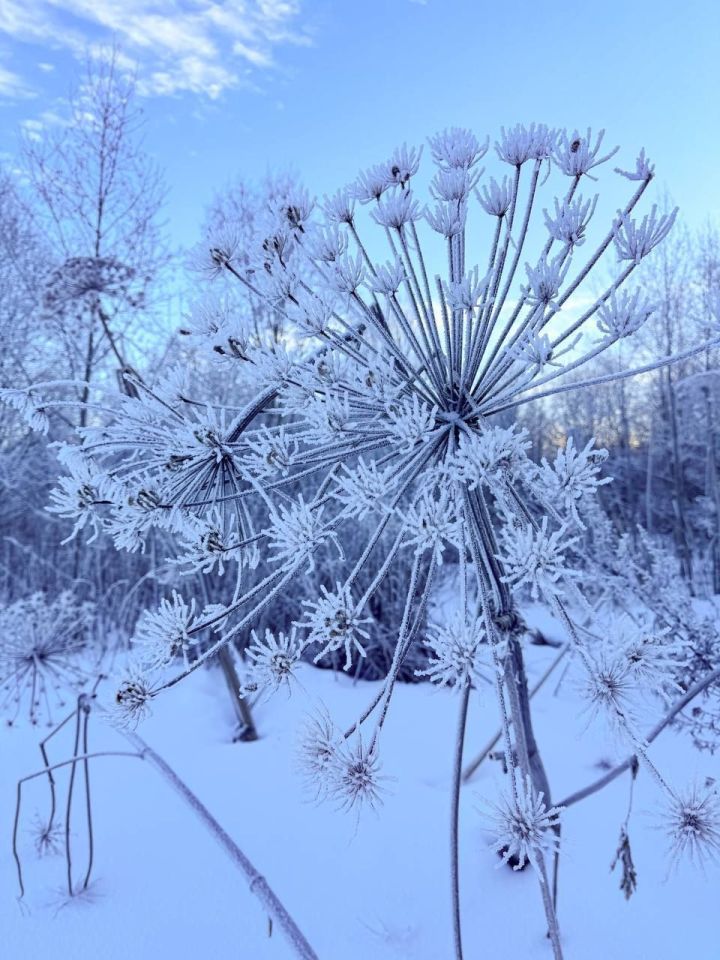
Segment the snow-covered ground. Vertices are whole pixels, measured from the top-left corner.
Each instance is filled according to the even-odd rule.
[[[201,671],[163,696],[139,732],[177,771],[264,874],[323,960],[444,960],[453,956],[449,888],[449,787],[458,702],[453,693],[423,685],[399,687],[381,740],[385,795],[380,811],[365,810],[360,818],[314,802],[305,791],[295,754],[305,715],[322,702],[341,725],[354,719],[378,686],[306,667],[299,672],[302,686],[290,699],[281,692],[255,711],[261,739],[254,743],[230,743],[233,715],[219,670]],[[0,823],[6,841],[0,848],[0,956],[5,960],[94,960],[227,958],[279,960],[293,955],[277,929],[268,937],[268,920],[244,879],[190,811],[149,764],[134,759],[100,758],[92,766],[96,845],[95,880],[88,895],[69,902],[63,891],[64,859],[35,857],[32,833],[33,813],[46,810],[47,786],[39,779],[28,786],[20,836],[28,895],[19,906],[10,840],[17,778],[39,768],[37,745],[43,729],[1,729]],[[667,879],[666,841],[656,824],[657,791],[641,771],[629,830],[638,877],[638,891],[627,903],[610,868],[628,800],[628,774],[564,814],[559,909],[566,960],[718,960],[720,956],[720,868],[705,875],[685,865]],[[535,960],[551,957],[535,876],[498,867],[481,819],[482,797],[493,797],[502,775],[497,762],[487,761],[463,790],[461,818],[461,879],[466,959]],[[554,677],[534,699],[536,730],[556,801],[601,774],[600,764],[626,754],[603,730],[577,717],[577,695],[569,679],[555,696]],[[653,745],[652,754],[675,783],[720,774],[718,759],[697,753],[672,729]],[[465,758],[483,747],[497,726],[490,696],[482,706],[472,699]],[[122,737],[98,717],[91,726],[91,750],[128,748]],[[531,682],[557,654],[552,648],[527,647]],[[69,755],[71,731],[52,750],[56,761]],[[83,842],[78,828],[76,871],[83,871]]]

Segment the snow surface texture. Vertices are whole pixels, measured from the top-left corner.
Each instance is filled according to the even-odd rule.
[[[457,696],[429,685],[399,685],[383,739],[384,803],[377,814],[365,809],[359,819],[311,801],[297,767],[297,742],[306,714],[322,700],[336,721],[351,723],[378,686],[303,665],[299,675],[302,687],[289,698],[282,691],[256,710],[261,739],[254,743],[229,743],[233,717],[218,669],[199,671],[156,702],[140,733],[179,773],[267,878],[322,960],[446,960],[452,949],[447,822]],[[36,858],[32,834],[34,812],[46,813],[47,789],[40,779],[28,786],[20,839],[28,895],[20,909],[10,842],[16,779],[41,767],[37,745],[45,727],[0,728],[0,818],[6,839],[0,851],[0,924],[3,960],[94,960],[227,958],[280,960],[293,955],[277,929],[269,938],[267,920],[240,873],[150,764],[133,759],[100,757],[92,766],[96,845],[95,878],[88,896],[66,901],[63,857]],[[609,872],[627,807],[628,775],[564,813],[558,915],[568,960],[718,960],[720,952],[717,867],[704,874],[684,863],[667,879],[666,837],[656,827],[658,790],[641,769],[629,829],[639,888],[628,903],[619,888],[619,872]],[[499,865],[479,815],[484,799],[494,799],[503,778],[498,762],[486,761],[461,795],[461,891],[466,955],[504,960],[543,960],[552,956],[532,870],[518,873]],[[568,677],[554,697],[555,675],[533,701],[537,732],[556,801],[603,773],[598,763],[623,758],[627,750],[596,722],[567,728],[567,716],[576,714],[577,689]],[[670,729],[652,746],[652,755],[682,783],[718,769],[717,761],[688,749],[687,739]],[[491,696],[481,705],[471,698],[465,760],[484,747],[497,725]],[[126,749],[126,742],[97,716],[91,725],[91,749]],[[528,647],[530,684],[557,655],[552,648]],[[539,607],[528,611],[530,622],[561,638],[560,630]],[[72,744],[55,744],[53,759],[64,759]],[[80,829],[76,835],[78,871],[84,859]]]

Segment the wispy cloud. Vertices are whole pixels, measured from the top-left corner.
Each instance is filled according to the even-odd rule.
[[[0,64],[0,99],[16,99],[32,97],[33,93],[20,76]]]
[[[140,91],[148,95],[165,95],[188,91],[215,99],[227,88],[250,85],[253,72],[273,66],[275,49],[286,44],[309,44],[309,37],[300,24],[300,0],[3,0],[0,4],[0,32],[18,41],[30,42],[53,48],[62,47],[80,59],[93,46],[115,39],[124,51],[129,65],[131,61],[137,66]],[[3,87],[5,73],[0,69],[0,92]],[[14,75],[6,71],[8,89]]]

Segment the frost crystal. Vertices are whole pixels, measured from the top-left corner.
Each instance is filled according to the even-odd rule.
[[[555,198],[553,217],[544,209],[545,225],[551,237],[566,246],[578,246],[584,243],[586,238],[585,234],[589,222],[593,215],[598,199],[597,195],[592,199],[584,202],[580,195],[570,201],[565,200],[561,203]]]
[[[525,472],[530,464],[526,451],[532,445],[525,428],[508,427],[489,427],[481,433],[469,437],[463,434],[460,439],[459,449],[452,463],[452,467],[457,477],[474,489],[484,484],[493,487]]]
[[[678,207],[669,214],[658,215],[657,205],[653,205],[650,214],[646,214],[639,223],[628,215],[619,214],[614,227],[614,241],[619,261],[630,261],[635,264],[639,264],[654,248],[666,238],[673,226],[678,212]]]
[[[478,197],[480,203],[485,212],[492,216],[503,217],[511,205],[513,195],[511,182],[506,175],[499,183],[494,177],[480,190]]]
[[[46,435],[49,428],[49,420],[46,412],[41,402],[33,393],[32,389],[0,388],[0,400],[16,410],[22,418],[33,430]]]
[[[553,159],[563,173],[569,176],[578,177],[588,173],[593,168],[605,162],[618,152],[617,146],[606,154],[598,156],[604,137],[605,130],[600,130],[592,146],[592,132],[589,128],[583,138],[577,130],[570,134],[564,132],[559,135],[556,141],[553,152]]]
[[[580,527],[585,528],[577,509],[585,501],[596,493],[598,487],[611,482],[611,478],[599,478],[599,473],[608,456],[607,449],[594,449],[594,439],[591,439],[581,451],[576,450],[573,438],[569,437],[564,449],[558,451],[554,464],[551,466],[543,459],[539,478],[545,489],[545,495],[550,502],[567,512]]]
[[[445,545],[458,542],[458,527],[451,496],[446,489],[437,493],[427,489],[405,513],[403,517],[405,528],[405,542],[420,553],[428,551],[438,565],[442,564]]]
[[[399,442],[401,450],[408,452],[420,443],[427,442],[434,429],[437,410],[436,406],[430,407],[418,399],[417,395],[413,394],[412,400],[407,400],[391,405],[387,411],[388,427],[390,434]]]
[[[376,807],[381,799],[380,772],[380,761],[373,743],[367,749],[363,744],[359,736],[353,744],[342,744],[333,755],[330,782],[328,786],[328,795],[336,800],[341,809],[346,810],[358,809],[364,806]]]
[[[271,526],[265,531],[270,549],[269,559],[277,563],[289,562],[294,563],[308,559],[307,573],[314,569],[314,554],[318,547],[330,538],[341,555],[341,549],[335,533],[325,527],[322,521],[323,508],[306,504],[301,494],[298,501],[289,505],[280,504],[277,510],[271,513]]]
[[[506,131],[504,127],[501,128],[501,138],[495,145],[496,151],[501,160],[516,167],[520,166],[530,159],[540,160],[547,159],[552,152],[555,133],[544,124],[538,124],[532,123],[528,128],[520,123]]]
[[[606,302],[600,307],[597,313],[597,327],[610,342],[632,335],[644,324],[655,308],[646,301],[639,288],[630,293],[624,290],[617,294],[613,292]]]
[[[150,704],[155,692],[144,675],[136,670],[132,670],[119,684],[116,691],[114,705],[111,716],[115,723],[119,726],[134,729],[150,714]]]
[[[339,501],[344,504],[348,515],[360,518],[382,507],[384,499],[394,485],[392,478],[385,472],[378,468],[374,461],[367,463],[360,457],[354,470],[343,465],[344,472],[337,477],[333,495]]]
[[[464,128],[449,128],[428,139],[433,158],[438,165],[445,168],[470,170],[483,157],[487,150],[489,140],[482,145],[473,132]]]

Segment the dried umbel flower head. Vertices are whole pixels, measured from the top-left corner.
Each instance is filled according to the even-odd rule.
[[[79,603],[70,592],[65,592],[52,599],[39,592],[24,599],[17,600],[0,611],[0,710],[6,715],[8,724],[14,724],[24,708],[31,723],[36,724],[44,716],[51,725],[54,708],[64,706],[67,696],[78,690],[89,680],[96,665],[91,655],[83,658],[87,643],[87,636],[94,614],[92,604]]]
[[[353,600],[350,589],[337,581],[335,593],[321,585],[322,596],[316,601],[303,601],[309,609],[305,620],[297,625],[309,630],[308,644],[318,644],[321,648],[314,658],[315,663],[330,653],[343,650],[345,656],[344,670],[349,670],[353,663],[353,654],[357,653],[361,657],[366,657],[366,652],[362,642],[370,636],[364,625],[370,622],[371,618],[362,616]]]
[[[488,804],[490,825],[495,837],[490,847],[500,854],[503,863],[512,863],[514,870],[521,870],[529,863],[537,867],[539,859],[546,853],[553,853],[559,846],[558,836],[553,828],[557,826],[561,808],[547,808],[542,792],[536,792],[530,777],[519,779],[516,789],[503,795],[499,802]]]
[[[298,633],[297,628],[293,627],[288,635],[281,631],[275,633],[267,628],[261,638],[254,630],[251,635],[252,641],[245,653],[250,665],[243,683],[243,690],[249,692],[266,689],[270,694],[284,685],[289,691],[307,642]]]
[[[145,675],[137,669],[131,669],[127,676],[120,681],[115,692],[113,707],[111,713],[111,718],[118,726],[133,729],[137,727],[141,721],[147,717],[151,711],[150,705],[155,693],[151,684]]]
[[[582,690],[591,718],[602,715],[614,728],[622,730],[633,715],[638,688],[638,683],[627,662],[623,656],[601,655],[593,658],[591,670],[583,675]]]
[[[332,784],[337,756],[342,744],[342,736],[325,710],[306,720],[299,744],[298,755],[299,767],[308,788],[317,799],[326,796]]]
[[[693,785],[682,793],[672,796],[666,805],[660,826],[666,834],[670,843],[669,852],[672,864],[677,865],[682,858],[686,857],[697,866],[703,867],[710,862],[720,860],[720,795],[716,783],[712,782],[705,786]]]
[[[599,487],[611,482],[612,478],[599,476],[601,469],[608,456],[607,450],[595,448],[595,439],[591,439],[581,451],[577,450],[573,438],[569,437],[564,448],[559,449],[552,467],[544,458],[538,480],[544,489],[543,494],[555,509],[568,516],[580,527],[585,528],[578,509],[594,497]]]
[[[146,669],[153,670],[167,666],[177,657],[181,657],[184,663],[188,665],[188,655],[197,641],[191,629],[197,621],[195,614],[195,600],[191,599],[189,604],[174,590],[170,599],[164,598],[155,612],[146,611],[140,621],[132,641],[135,646],[135,651]]]
[[[331,779],[328,793],[338,804],[341,809],[359,811],[364,807],[375,807],[380,803],[382,794],[380,768],[380,764],[375,742],[366,747],[359,736],[353,741],[343,743],[334,754],[331,769]]]
[[[310,751],[332,797],[338,788],[349,803],[374,796],[380,737],[402,660],[410,649],[428,603],[439,562],[449,560],[462,571],[461,616],[469,623],[480,615],[497,666],[498,620],[512,612],[514,597],[524,585],[557,609],[578,661],[591,676],[598,671],[563,601],[563,592],[581,601],[576,557],[578,500],[592,497],[597,486],[596,453],[574,450],[552,468],[564,502],[545,505],[537,470],[527,458],[526,439],[507,430],[514,412],[528,403],[689,358],[720,339],[630,370],[617,363],[606,377],[583,379],[582,370],[636,324],[619,299],[622,287],[672,227],[673,216],[643,215],[640,204],[651,181],[651,166],[643,156],[623,184],[628,196],[617,219],[602,225],[580,194],[612,154],[602,148],[602,135],[553,131],[541,123],[503,129],[497,142],[496,181],[484,191],[479,163],[487,146],[469,130],[448,130],[431,140],[432,192],[423,196],[419,152],[405,149],[366,171],[320,209],[301,197],[281,203],[257,244],[211,243],[209,267],[285,323],[286,336],[251,345],[236,358],[243,384],[253,385],[254,395],[226,406],[200,394],[169,403],[158,390],[139,383],[137,396],[83,431],[80,452],[108,476],[108,526],[118,545],[138,548],[153,527],[179,535],[215,510],[235,515],[241,549],[254,544],[261,557],[255,576],[244,578],[240,563],[232,599],[221,613],[180,611],[179,630],[166,631],[178,656],[157,690],[177,683],[283,603],[330,538],[347,549],[328,585],[304,599],[306,616],[297,626],[317,649],[316,660],[337,652],[347,671],[366,655],[369,615],[381,585],[411,556],[410,573],[403,577],[403,611],[390,636],[391,664],[379,699],[352,728],[353,749],[331,730]],[[532,858],[547,840],[553,815],[527,784],[520,784],[503,814],[505,843],[519,860]],[[514,666],[493,674],[509,759],[512,726],[524,724],[520,706],[505,694]],[[282,428],[290,455],[264,456]],[[597,342],[596,318],[610,300],[603,321],[612,334]],[[649,766],[640,735],[631,731],[637,754]],[[200,653],[194,643],[213,629],[213,638]],[[398,523],[395,538],[384,536],[391,520]],[[611,279],[592,290],[606,267]],[[367,509],[376,490],[380,509]],[[214,354],[218,338],[210,336],[207,350]]]
[[[455,619],[446,624],[433,624],[429,626],[425,642],[431,655],[427,668],[415,672],[419,676],[426,676],[433,682],[439,685],[460,688],[470,685],[478,686],[481,679],[487,679],[489,656],[487,652],[487,640],[482,622],[478,620],[468,621],[457,615]]]
[[[365,657],[372,609],[381,585],[411,556],[410,574],[403,577],[403,612],[390,641],[390,668],[380,710],[369,710],[358,727],[376,726],[354,758],[370,773],[377,759],[378,737],[398,673],[429,601],[437,566],[448,559],[464,571],[461,618],[469,625],[480,617],[497,660],[497,620],[513,611],[513,594],[526,584],[534,597],[558,606],[565,591],[576,600],[576,527],[599,485],[600,451],[568,445],[552,466],[540,471],[528,458],[529,438],[505,420],[526,403],[588,385],[577,373],[635,326],[634,303],[621,301],[623,285],[671,228],[673,217],[637,213],[652,176],[646,157],[639,158],[621,214],[612,223],[598,224],[594,201],[582,200],[583,178],[594,177],[613,152],[602,149],[602,134],[556,132],[541,123],[503,129],[496,145],[495,178],[485,188],[480,163],[488,145],[469,130],[449,129],[430,140],[431,192],[422,194],[420,151],[403,147],[318,208],[305,195],[283,195],[257,238],[240,249],[233,238],[219,238],[210,245],[210,267],[287,325],[286,336],[271,343],[252,343],[232,360],[256,391],[249,401],[225,404],[138,383],[136,398],[125,397],[115,416],[84,429],[79,451],[106,480],[107,526],[119,545],[139,549],[153,527],[177,536],[182,544],[200,521],[213,524],[212,551],[234,530],[233,548],[257,550],[257,571],[246,579],[247,563],[232,564],[237,584],[224,611],[196,613],[191,603],[174,597],[147,625],[155,662],[173,670],[157,689],[176,683],[284,602],[316,557],[333,554],[332,584],[303,599],[306,615],[296,624],[318,659],[338,653],[346,671]],[[596,668],[563,606],[577,660],[592,674]],[[605,266],[614,273],[598,292],[589,292]],[[597,343],[596,320],[603,309],[604,331],[612,333]],[[209,330],[208,353],[216,353],[217,330]],[[589,304],[579,317],[572,306],[587,295]],[[212,631],[213,641],[199,649],[196,641]],[[502,677],[496,682],[498,699],[504,697]],[[470,612],[468,594],[481,608]]]
[[[568,537],[566,524],[551,532],[548,517],[543,517],[540,526],[527,525],[520,528],[509,526],[504,529],[503,553],[498,556],[507,571],[505,581],[515,586],[529,584],[533,600],[541,596],[552,597],[562,594],[565,583],[581,577],[580,572],[569,567],[565,554],[577,541],[577,537]]]

